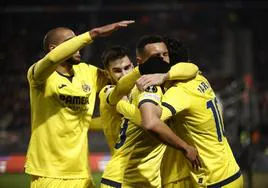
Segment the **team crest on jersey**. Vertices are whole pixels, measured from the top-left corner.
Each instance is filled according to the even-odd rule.
[[[155,86],[150,86],[145,89],[146,92],[155,93],[157,92],[157,87]]]
[[[90,85],[86,84],[82,84],[82,87],[83,91],[87,93],[91,90]]]

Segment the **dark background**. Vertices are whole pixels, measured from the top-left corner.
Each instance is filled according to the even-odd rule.
[[[1,21],[0,36],[0,91],[1,104],[0,113],[0,155],[7,155],[26,152],[30,134],[30,117],[28,83],[26,77],[28,67],[43,56],[42,43],[43,38],[48,30],[60,26],[69,27],[79,34],[98,26],[126,19],[134,19],[136,23],[125,29],[121,30],[106,38],[98,39],[92,44],[82,50],[83,59],[89,63],[101,67],[100,57],[103,50],[112,45],[118,44],[128,47],[135,63],[135,43],[142,35],[155,33],[165,35],[170,35],[181,39],[190,50],[191,60],[199,66],[203,73],[207,76],[220,99],[224,111],[225,129],[235,155],[242,168],[246,170],[252,168],[261,171],[268,170],[268,130],[268,91],[266,67],[268,59],[268,24],[267,19],[268,5],[266,1],[182,1],[169,0],[163,1],[120,0],[114,1],[108,0],[96,1],[78,0],[74,1],[68,0],[50,0],[28,1],[5,0],[0,2],[0,17]],[[89,136],[90,150],[94,152],[108,152],[108,148],[105,142],[101,131],[91,130]],[[98,104],[95,111],[95,116],[98,116]]]

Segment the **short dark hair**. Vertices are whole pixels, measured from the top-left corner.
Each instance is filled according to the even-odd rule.
[[[169,52],[170,62],[171,65],[173,65],[179,62],[188,62],[189,60],[189,54],[188,50],[185,46],[182,41],[173,37],[169,36],[166,36],[164,37],[165,43]]]
[[[43,47],[45,52],[48,53],[49,51],[49,45],[53,43],[57,43],[59,35],[61,34],[58,34],[64,30],[72,30],[66,27],[58,27],[53,29],[52,29],[46,33],[46,34],[43,40]]]
[[[156,43],[160,42],[164,42],[164,40],[162,36],[155,34],[151,35],[145,35],[141,37],[138,41],[136,45],[136,49],[139,54],[142,54],[144,51],[144,47],[148,44]]]
[[[109,66],[111,61],[112,61],[122,58],[126,56],[130,58],[129,53],[127,48],[120,46],[116,45],[118,46],[113,46],[107,49],[102,53],[102,57],[101,57],[103,65],[106,70]]]

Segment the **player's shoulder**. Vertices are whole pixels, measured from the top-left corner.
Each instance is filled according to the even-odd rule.
[[[34,73],[34,67],[36,63],[34,64],[32,64],[29,68],[28,66],[27,75],[28,79],[31,79]]]
[[[134,95],[134,96],[148,93],[149,94],[162,94],[163,92],[162,88],[159,86],[153,86],[155,85],[147,87],[145,90],[139,90],[138,87],[134,86],[135,87],[131,90],[131,94]]]
[[[192,86],[197,85],[199,85],[199,83],[204,82],[209,83],[208,80],[205,78],[206,77],[200,74],[197,75],[197,76],[193,78],[186,81],[176,81],[173,85],[174,87],[181,88]]]
[[[174,89],[171,91],[174,92],[176,94],[182,93],[186,93],[187,95],[198,96],[202,95],[203,96],[209,93],[213,92],[213,90],[209,82],[206,78],[206,77],[200,74],[193,79],[189,81],[182,83],[179,82],[175,84]]]
[[[195,86],[194,88],[193,85],[185,83],[186,82],[174,82],[174,83],[165,88],[165,90],[164,95],[167,96],[167,95],[178,96],[185,95],[186,92],[187,94],[189,90],[194,90]]]
[[[195,77],[195,80],[201,81],[205,81],[208,82],[207,78],[206,77],[206,76],[201,73],[199,74]]]
[[[152,85],[154,86],[150,86],[146,88],[143,92],[140,92],[140,93],[143,97],[152,96],[157,96],[157,98],[161,97],[163,94],[163,89],[159,86]]]
[[[153,96],[158,96],[158,97],[163,95],[163,91],[161,87],[159,86],[153,86],[155,85],[147,87],[144,91],[139,91],[140,95],[144,97]]]

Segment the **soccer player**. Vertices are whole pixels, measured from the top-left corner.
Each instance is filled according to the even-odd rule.
[[[106,36],[121,28],[126,27],[135,21],[123,21],[96,28],[77,36],[70,29],[61,27],[50,30],[46,35],[44,39],[44,49],[47,54],[40,60],[29,68],[27,75],[30,87],[31,119],[31,137],[28,149],[25,167],[25,173],[32,175],[31,187],[76,187],[80,188],[89,187],[93,187],[93,183],[88,163],[88,143],[87,134],[90,123],[95,101],[95,95],[107,82],[105,75],[97,68],[91,65],[81,62],[79,50],[92,42],[95,38]]]
[[[216,188],[220,187],[229,188],[243,188],[243,178],[239,167],[234,157],[225,135],[222,114],[217,102],[216,96],[208,81],[203,75],[199,74],[193,79],[183,82],[174,83],[165,93],[162,100],[162,105],[167,109],[163,109],[161,119],[166,120],[172,117],[172,122],[171,126],[176,133],[178,135],[189,144],[196,147],[200,156],[201,164],[202,167],[198,169],[193,168],[187,161],[187,164],[190,170],[190,176],[193,182],[192,187],[203,187]],[[178,159],[171,147],[169,151],[167,148],[165,156],[163,159],[163,167],[166,168],[171,167],[169,171],[165,171],[164,176],[168,177],[165,187],[180,187],[179,181],[169,182],[168,181],[177,180],[176,175],[182,172],[177,170],[183,162]],[[151,110],[152,116],[149,118],[144,117],[142,121],[145,124],[152,127],[166,124],[160,120],[160,115],[154,112],[160,107],[156,106]],[[144,77],[140,79],[145,79]],[[173,163],[178,163],[177,165]]]
[[[115,149],[114,154],[105,169],[102,180],[102,187],[161,187],[160,168],[161,161],[165,146],[149,135],[147,131],[127,119],[125,119],[122,123],[120,131],[120,136],[115,145]],[[158,105],[161,100],[162,91],[160,87],[152,86],[145,92],[141,92],[136,88],[133,89],[129,97],[132,104],[136,106],[142,106],[147,103],[153,103],[153,105]],[[158,43],[156,51],[149,56],[155,55],[156,57],[160,54],[166,58],[168,55],[166,47],[163,43],[162,39],[156,38],[156,41],[147,41],[149,42]],[[181,144],[181,139],[176,142],[176,147],[179,148],[184,147],[190,157],[195,158],[196,154],[194,149],[184,143],[185,145]],[[165,72],[167,66],[161,62],[161,63],[155,64],[155,69],[159,68],[159,72],[163,71]],[[144,57],[138,61],[146,61],[149,57]],[[156,63],[161,61],[153,61]],[[148,63],[144,63],[145,66]],[[109,95],[107,95],[109,99]]]
[[[132,62],[126,48],[118,46],[114,46],[106,50],[102,55],[102,60],[106,74],[110,81],[111,85],[107,85],[101,90],[99,94],[100,102],[100,113],[101,123],[103,127],[104,134],[106,138],[110,151],[111,155],[113,154],[114,148],[119,132],[122,116],[122,115],[117,112],[115,106],[117,101],[113,100],[114,104],[109,101],[109,95],[114,88],[118,81],[124,76],[133,71],[136,71]],[[141,75],[137,72],[136,76],[131,80],[126,80],[124,85],[128,85],[130,90],[133,88],[136,80]],[[116,98],[121,99],[125,95],[123,91],[119,91]],[[126,94],[130,92],[127,89]],[[131,120],[135,122],[135,118]],[[133,82],[131,83],[128,82]]]

